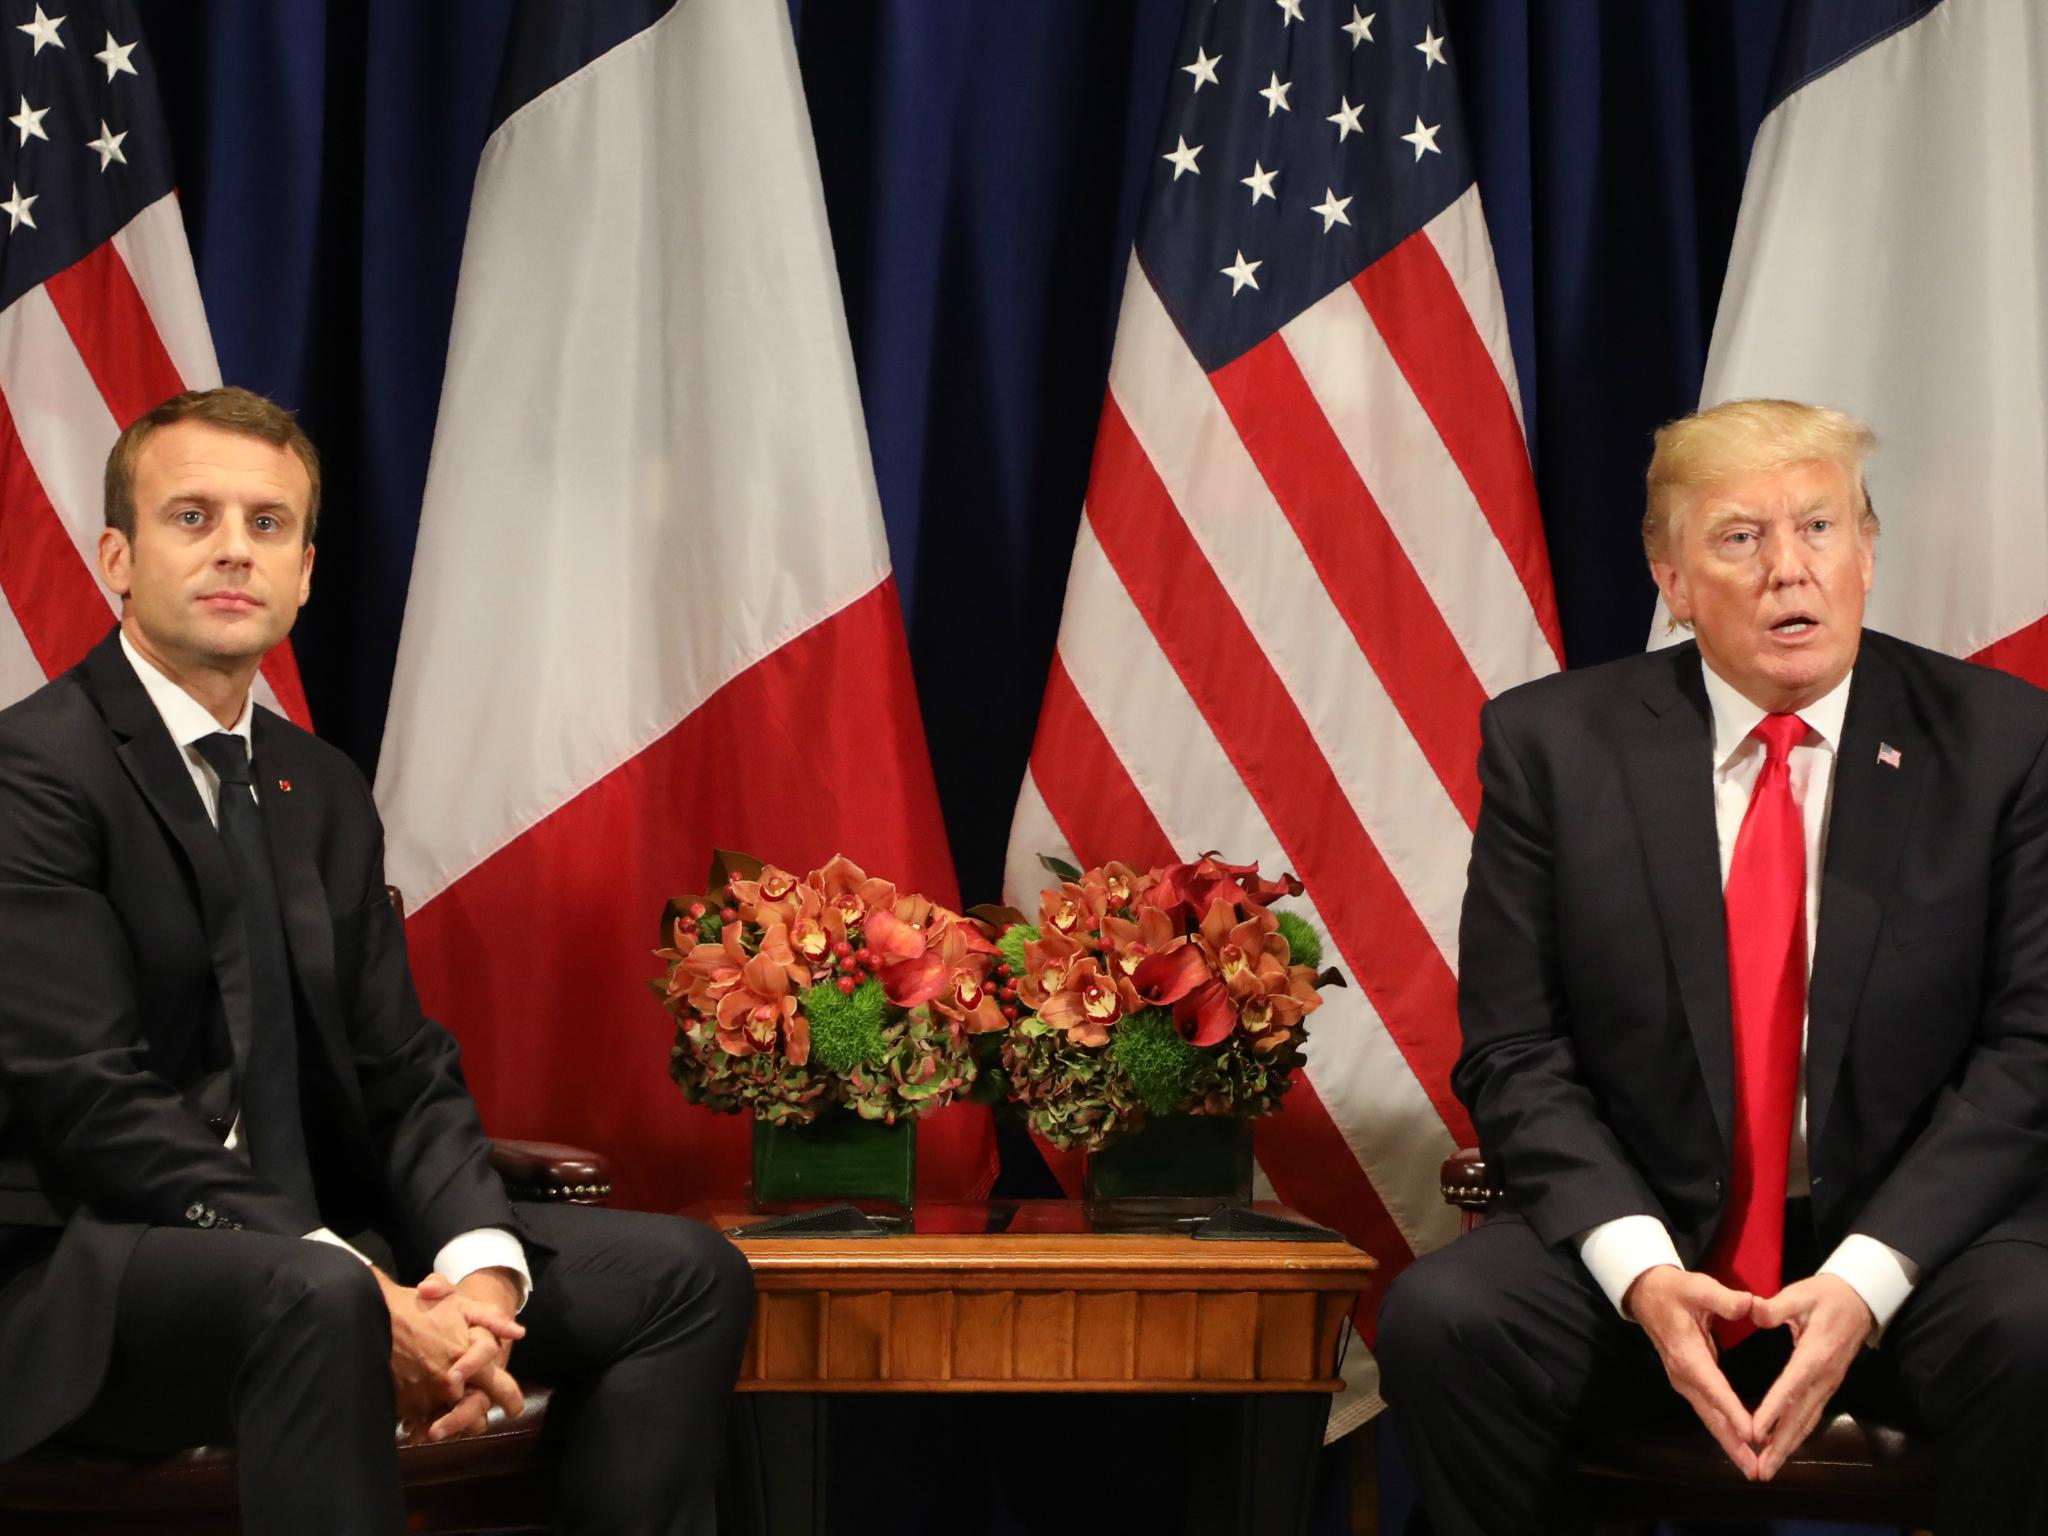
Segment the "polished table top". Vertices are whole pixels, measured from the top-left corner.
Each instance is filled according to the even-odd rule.
[[[764,1218],[718,1208],[697,1213],[729,1229],[754,1268],[760,1298],[740,1382],[742,1391],[1334,1391],[1345,1316],[1377,1279],[1374,1259],[1343,1241],[1198,1240],[1186,1231],[1108,1231],[1081,1201],[921,1204],[910,1227],[880,1236],[747,1237],[743,1228]]]

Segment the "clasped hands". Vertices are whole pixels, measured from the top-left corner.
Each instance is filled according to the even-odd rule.
[[[526,1332],[513,1316],[520,1300],[517,1282],[505,1271],[486,1268],[453,1283],[437,1273],[427,1275],[416,1287],[401,1286],[378,1270],[377,1276],[391,1320],[391,1364],[400,1422],[409,1444],[480,1433],[493,1404],[516,1416],[523,1408],[523,1395],[508,1369],[511,1345]]]
[[[1866,1303],[1846,1281],[1825,1272],[1796,1282],[1767,1298],[1729,1289],[1709,1275],[1661,1264],[1636,1277],[1623,1300],[1625,1309],[1653,1340],[1673,1388],[1686,1400],[1730,1460],[1750,1480],[1770,1480],[1813,1429],[1869,1335],[1875,1319]],[[1786,1365],[1754,1412],[1746,1408],[1721,1371],[1711,1325],[1717,1319],[1733,1322],[1746,1317],[1758,1329],[1788,1327],[1795,1345]]]

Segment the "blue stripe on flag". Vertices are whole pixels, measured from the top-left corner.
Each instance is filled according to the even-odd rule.
[[[492,133],[519,108],[659,20],[678,0],[581,0],[575,4],[561,4],[554,0],[531,0],[520,8],[508,46],[490,126]]]
[[[1864,0],[1853,6],[1841,5],[1838,0],[1797,0],[1785,15],[1767,111],[1774,109],[1797,90],[1898,31],[1916,23],[1937,7],[1941,0]]]

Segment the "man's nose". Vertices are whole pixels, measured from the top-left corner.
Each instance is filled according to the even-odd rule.
[[[214,550],[214,558],[217,564],[248,565],[253,557],[253,548],[245,520],[231,513],[221,519]]]
[[[1786,530],[1772,529],[1764,535],[1763,562],[1770,581],[1775,586],[1794,584],[1804,579],[1806,572],[1804,551],[1796,537]]]

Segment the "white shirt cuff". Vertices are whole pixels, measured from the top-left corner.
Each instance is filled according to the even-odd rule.
[[[365,1265],[372,1265],[372,1260],[331,1230],[321,1227],[303,1235],[305,1240],[317,1241],[341,1248],[353,1255]]]
[[[1875,1322],[1867,1343],[1873,1348],[1920,1278],[1918,1267],[1912,1260],[1878,1240],[1862,1233],[1849,1233],[1817,1271],[1837,1276],[1851,1286],[1871,1310]]]
[[[1630,1286],[1644,1271],[1662,1265],[1684,1268],[1665,1225],[1657,1217],[1635,1213],[1595,1225],[1579,1234],[1577,1240],[1582,1261],[1618,1312],[1626,1316],[1623,1303]]]
[[[515,1311],[522,1309],[531,1291],[532,1281],[521,1244],[510,1232],[497,1228],[479,1228],[459,1234],[443,1246],[436,1255],[433,1268],[453,1283],[459,1283],[470,1274],[486,1268],[501,1267],[515,1272],[519,1284],[519,1303]]]

